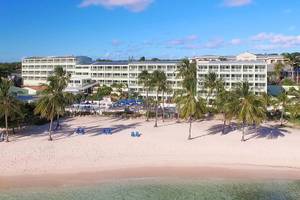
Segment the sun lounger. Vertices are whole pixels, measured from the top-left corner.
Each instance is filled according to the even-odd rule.
[[[131,132],[131,137],[140,137],[141,135],[138,131],[135,131]]]
[[[102,129],[100,134],[108,135],[112,135],[112,128],[104,128]]]
[[[84,135],[85,133],[85,129],[80,127],[76,129],[75,130],[76,135],[77,134]]]

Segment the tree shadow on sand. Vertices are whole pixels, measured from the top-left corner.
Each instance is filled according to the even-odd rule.
[[[249,137],[245,140],[248,141],[252,139],[259,139],[263,138],[268,139],[276,139],[284,137],[290,132],[283,128],[285,127],[277,126],[268,126],[264,125],[259,127],[253,126],[248,126],[245,131],[246,131],[245,134]],[[238,133],[240,134],[242,130],[240,129],[242,128],[239,124],[235,123],[231,123],[230,125],[223,126],[223,124],[218,124],[211,126],[207,131],[209,132],[206,134],[194,137],[191,139],[195,139],[213,135],[215,135],[219,134],[224,136],[233,133]],[[235,131],[239,130],[239,132]]]
[[[257,128],[254,127],[250,127],[247,131],[247,135],[251,135],[250,136],[246,141],[253,139],[259,139],[263,138],[270,139],[277,139],[283,137],[285,137],[288,133],[289,135],[289,131],[285,130],[283,127],[279,126],[261,126]]]
[[[193,137],[192,140],[199,138],[200,138],[204,137],[218,134],[225,135],[229,134],[230,133],[234,132],[234,131],[239,129],[239,125],[236,123],[231,123],[230,125],[226,125],[225,128],[223,124],[217,124],[210,127],[207,131],[209,133],[198,136]]]

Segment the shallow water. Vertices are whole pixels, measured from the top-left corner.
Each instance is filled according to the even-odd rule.
[[[167,180],[157,179],[138,179],[134,180],[123,180],[119,182],[112,182],[90,186],[72,187],[68,186],[48,189],[43,188],[17,189],[6,191],[1,191],[0,195],[0,199],[11,200],[39,200],[43,199],[56,200],[77,200],[81,199],[88,200],[96,199],[103,200],[219,200],[300,200],[300,181],[279,181],[257,182],[232,181],[216,180],[189,180],[171,179]]]

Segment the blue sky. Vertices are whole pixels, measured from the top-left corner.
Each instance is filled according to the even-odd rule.
[[[126,59],[130,56],[137,58],[141,56],[165,58],[179,58],[207,54],[214,54],[231,55],[246,51],[258,53],[268,53],[300,50],[300,23],[299,19],[300,7],[300,1],[296,0],[25,0],[0,0],[0,61],[18,61],[27,56],[62,55],[86,55],[93,58]]]

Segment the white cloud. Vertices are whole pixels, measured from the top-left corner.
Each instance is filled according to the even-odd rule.
[[[203,45],[204,48],[214,49],[219,48],[224,46],[224,40],[222,39],[213,39],[211,40],[210,40]]]
[[[136,12],[140,12],[146,9],[154,0],[83,0],[80,5],[80,7],[98,6],[102,6],[106,8],[124,7],[125,8],[131,11]]]
[[[114,39],[111,41],[111,44],[114,46],[120,46],[122,43],[120,40]]]
[[[198,41],[198,36],[196,35],[190,35],[188,36],[187,36],[184,38],[170,40],[167,42],[167,46],[177,46],[186,45],[196,41],[197,39]]]
[[[234,38],[236,39],[231,39],[233,40],[229,41],[229,44],[234,45],[240,45],[242,42],[242,40],[238,38]]]
[[[248,5],[252,3],[252,0],[224,0],[224,5],[228,7],[237,7],[244,6]]]
[[[256,35],[251,37],[251,38],[253,41],[262,42],[266,43],[270,45],[284,48],[289,48],[297,46],[300,46],[300,35],[285,35],[281,34],[267,33],[263,32]]]

